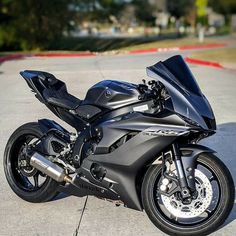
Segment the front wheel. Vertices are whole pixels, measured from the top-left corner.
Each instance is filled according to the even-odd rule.
[[[163,179],[162,174],[162,166],[160,165],[150,167],[145,176],[142,186],[142,198],[143,206],[150,220],[161,230],[169,235],[208,235],[222,225],[228,216],[234,204],[235,189],[233,181],[230,173],[226,166],[214,155],[210,153],[202,154],[198,157],[195,171],[196,189],[196,196],[192,201],[187,203],[182,201],[177,192],[169,196],[161,194],[159,188],[160,184]]]

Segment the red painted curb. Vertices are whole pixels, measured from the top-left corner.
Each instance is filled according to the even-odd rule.
[[[213,67],[223,69],[224,67],[220,64],[216,62],[201,60],[188,57],[186,57],[185,60],[187,63],[195,64],[197,65],[201,65]]]
[[[86,52],[84,53],[40,53],[26,54],[28,55],[24,54],[9,55],[0,57],[0,63],[2,63],[6,61],[22,59],[28,57],[83,57],[94,56],[98,55],[96,53]]]
[[[15,54],[17,55],[12,55],[4,56],[0,57],[0,63],[2,63],[6,61],[13,60],[15,60],[20,59],[25,57],[25,55],[19,54]]]

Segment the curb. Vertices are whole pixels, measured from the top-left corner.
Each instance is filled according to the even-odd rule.
[[[12,55],[4,56],[0,57],[0,63],[2,63],[6,61],[12,60],[16,60],[24,58],[25,56],[29,56],[28,55],[18,54],[14,55]]]
[[[198,59],[195,59],[190,57],[186,57],[185,60],[186,62],[191,64],[200,65],[212,67],[221,69],[225,69],[226,68],[219,63],[211,61],[207,61]]]
[[[9,55],[0,57],[0,63],[2,63],[6,61],[17,60],[25,58],[34,57],[56,57],[86,57],[95,56],[98,54],[96,53],[89,52],[85,52],[83,53],[41,53],[23,54]]]
[[[132,54],[141,54],[148,53],[165,52],[172,52],[177,51],[194,50],[203,49],[220,48],[228,46],[226,45],[228,44],[224,44],[220,43],[222,44],[215,44],[197,45],[189,45],[177,47],[172,47],[160,48],[142,49],[135,50],[131,50],[127,53]]]

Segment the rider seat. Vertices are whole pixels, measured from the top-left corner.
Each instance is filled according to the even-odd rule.
[[[28,78],[33,79],[37,78],[37,89],[41,88],[41,93],[45,101],[50,104],[54,106],[62,108],[68,110],[74,110],[81,104],[81,100],[68,93],[67,90],[65,83],[55,78],[55,76],[51,74],[46,72],[38,71],[27,70],[23,72],[23,77],[27,77]]]

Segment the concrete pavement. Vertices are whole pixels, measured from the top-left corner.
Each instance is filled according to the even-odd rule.
[[[66,82],[69,92],[82,99],[89,87],[100,80],[107,79],[125,80],[132,82],[139,82],[146,77],[145,67],[174,54],[166,53],[143,55],[132,55],[102,56],[86,58],[31,58],[6,62],[0,66],[0,157],[1,160],[7,140],[12,132],[21,124],[41,118],[51,118],[63,125],[65,124],[58,119],[42,104],[33,96],[25,82],[19,75],[19,71],[26,69],[44,70],[52,73],[60,79]],[[5,179],[1,163],[0,168],[0,235],[43,235],[80,235],[84,236],[91,235],[101,235],[105,236],[112,235],[165,235],[150,222],[145,213],[135,211],[121,207],[116,207],[112,204],[90,196],[85,207],[83,218],[81,216],[86,198],[66,197],[62,196],[51,202],[40,204],[31,204],[20,199],[12,192]],[[215,113],[219,129],[216,135],[203,142],[217,151],[219,155],[229,168],[236,183],[236,110],[235,101],[236,97],[235,90],[236,86],[235,71],[218,69],[207,67],[191,66],[191,69],[196,77],[203,91],[209,100]],[[212,235],[233,235],[236,228],[236,205],[224,227]],[[79,228],[78,226],[81,218],[81,222]]]

